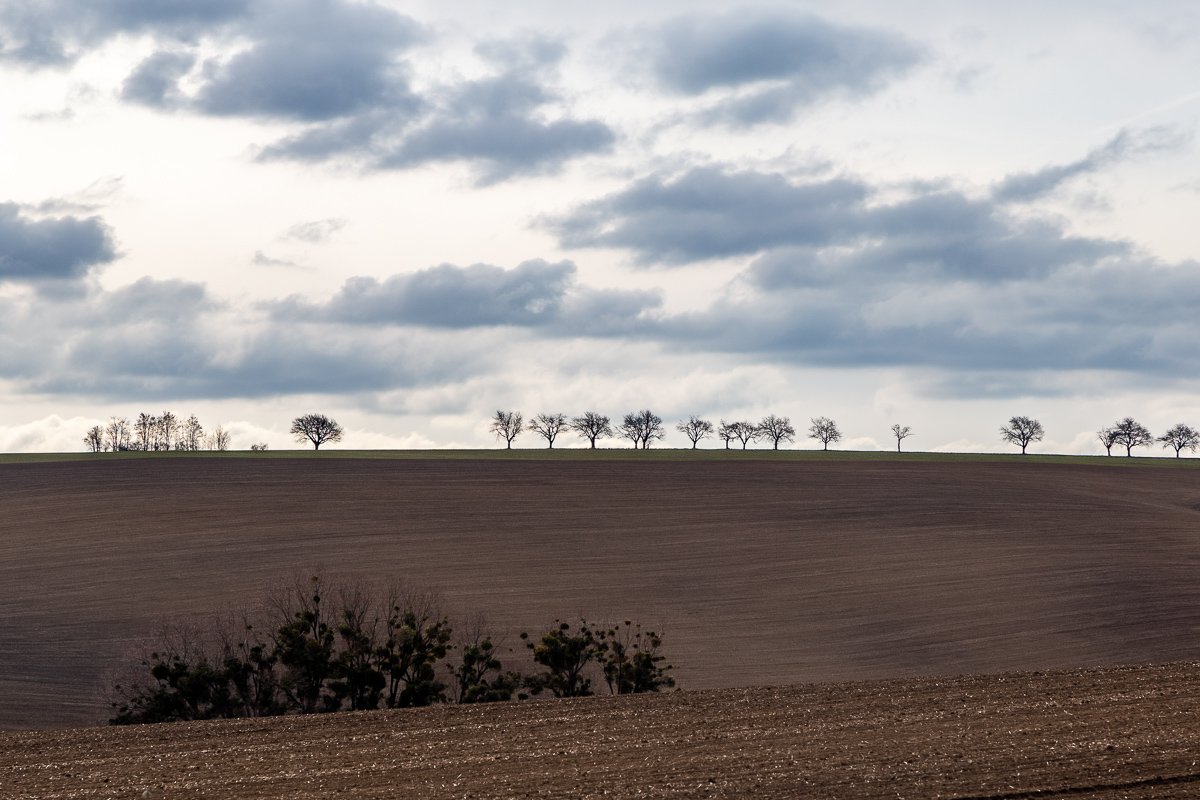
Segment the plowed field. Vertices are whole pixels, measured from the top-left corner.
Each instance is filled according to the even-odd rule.
[[[723,460],[684,461],[558,459],[558,461],[152,458],[0,466],[0,728],[52,727],[103,721],[106,672],[128,652],[130,639],[153,632],[162,621],[257,600],[266,586],[304,569],[436,586],[451,612],[485,610],[495,626],[515,632],[562,617],[633,618],[662,629],[681,686],[696,689],[1190,660],[1200,656],[1200,471],[1180,467],[1138,468],[1021,461]]]
[[[945,798],[1007,800],[1065,797],[1143,800],[1200,796],[1200,664],[964,678],[673,693],[665,696],[609,698],[150,726],[0,734],[0,798],[206,798],[218,800],[265,798],[529,798],[754,798],[760,800],[803,798]]]

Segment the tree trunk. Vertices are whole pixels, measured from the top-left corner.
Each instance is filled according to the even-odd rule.
[[[897,452],[900,453],[901,451],[901,444],[899,438],[897,441]]]
[[[777,451],[778,449],[778,440],[776,440],[773,445],[773,449]]]
[[[591,449],[596,449],[596,440],[594,436],[590,441],[591,441]]]
[[[697,449],[698,441],[699,440],[693,440],[693,449]]]
[[[1025,455],[1026,453],[1027,444],[1023,442],[1022,447],[1022,455]]]

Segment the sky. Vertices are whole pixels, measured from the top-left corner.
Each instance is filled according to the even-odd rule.
[[[692,414],[716,421],[790,416],[802,448],[811,417],[836,419],[846,449],[892,449],[891,424],[912,427],[906,449],[1006,452],[997,430],[1013,414],[1041,419],[1047,435],[1031,452],[1103,453],[1094,432],[1129,414],[1157,433],[1180,421],[1200,428],[1200,161],[1200,6],[1187,0],[1014,2],[848,0],[771,4],[688,2],[237,0],[0,0],[0,452],[83,450],[83,432],[109,418],[170,410],[231,431],[233,447],[297,447],[286,432],[293,416],[319,411],[345,427],[344,448],[496,447],[488,422],[497,409],[615,417],[649,407],[669,424],[665,447],[690,444],[672,426]],[[527,433],[516,446],[544,445]]]

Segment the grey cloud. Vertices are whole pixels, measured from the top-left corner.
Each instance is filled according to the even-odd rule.
[[[351,278],[326,304],[315,310],[319,317],[333,321],[364,324],[388,323],[453,328],[508,324],[529,325],[553,316],[557,311],[563,293],[575,270],[572,264],[528,261],[511,270],[484,264],[461,267],[445,264],[409,274],[392,276],[382,282],[370,277]]]
[[[1107,370],[1137,374],[1194,372],[1200,365],[1191,343],[1200,335],[1192,312],[1200,303],[1200,263],[1159,264],[1122,240],[1073,235],[1054,217],[1011,213],[994,197],[972,197],[937,183],[908,187],[908,196],[883,201],[871,185],[848,179],[802,183],[777,175],[703,168],[672,178],[650,176],[551,223],[565,246],[606,246],[627,249],[638,263],[680,265],[720,257],[752,258],[747,268],[703,310],[639,318],[625,333],[687,352],[739,353],[751,359],[836,367],[920,366],[966,373],[1032,370]]]
[[[617,137],[602,121],[552,117],[545,110],[559,99],[546,87],[542,72],[562,55],[562,47],[537,38],[531,42],[483,47],[483,52],[498,59],[502,70],[494,76],[428,90],[421,100],[420,113],[396,113],[394,109],[379,108],[352,118],[316,126],[264,148],[261,158],[316,161],[344,156],[361,162],[369,169],[405,169],[431,162],[463,161],[477,166],[480,186],[518,176],[551,173],[575,157],[608,151]]]
[[[163,107],[175,107],[183,100],[178,88],[178,80],[190,71],[195,62],[195,56],[190,53],[177,51],[158,51],[142,61],[123,83],[120,94],[123,100],[144,105]]]
[[[565,296],[560,315],[551,328],[556,334],[569,336],[610,337],[628,337],[652,332],[658,328],[659,311],[663,302],[661,290],[609,289],[583,288]]]
[[[488,265],[476,265],[463,268],[446,265],[420,271],[411,276],[392,277],[377,295],[367,292],[350,292],[349,284],[333,303],[345,313],[362,314],[376,318],[391,311],[417,324],[452,327],[507,324],[530,324],[554,316],[558,311],[562,296],[575,271],[574,265],[564,262],[526,261],[510,271]]]
[[[652,176],[638,181],[620,192],[584,205],[563,216],[542,220],[566,247],[617,247],[631,250],[641,265],[678,265],[694,261],[751,254],[783,245],[821,245],[860,231],[863,205],[872,192],[863,182],[839,178],[808,183],[793,183],[781,175],[756,172],[733,172],[715,168],[696,168],[675,177]]]
[[[261,250],[256,250],[251,261],[255,266],[270,267],[276,267],[307,270],[312,268],[287,259],[278,258],[270,256]]]
[[[460,329],[491,326],[513,326],[533,328],[557,328],[560,332],[575,331],[583,335],[596,335],[624,329],[645,312],[662,303],[658,293],[617,290],[598,290],[576,285],[577,269],[573,263],[530,260],[508,269],[482,263],[464,267],[446,264],[409,274],[395,275],[383,281],[364,276],[348,280],[340,291],[323,304],[314,305],[292,298],[273,305],[275,319],[319,321],[352,324],[386,324],[448,329]]]
[[[76,117],[76,112],[73,108],[64,107],[59,109],[36,112],[24,115],[24,119],[32,122],[43,123],[68,122]]]
[[[517,175],[553,172],[573,157],[610,150],[616,136],[606,124],[595,120],[541,119],[538,109],[554,99],[539,83],[524,74],[508,73],[495,78],[471,82],[453,89],[430,117],[406,134],[397,146],[380,154],[376,163],[381,168],[405,168],[433,161],[458,160],[477,163],[481,166],[480,184],[485,185]]]
[[[651,34],[649,47],[654,71],[660,83],[674,92],[696,96],[715,90],[736,90],[733,95],[719,100],[704,116],[735,125],[787,121],[801,108],[834,96],[861,96],[873,93],[921,61],[922,50],[899,35],[874,29],[836,25],[808,14],[774,10],[746,9],[717,16],[676,18]]]
[[[252,0],[39,0],[39,2],[11,2],[0,6],[0,60],[15,61],[33,67],[57,66],[71,63],[83,52],[121,34],[153,33],[185,40],[191,39],[212,28],[246,16]]]
[[[288,240],[296,240],[311,244],[319,244],[325,242],[348,224],[348,220],[340,218],[329,218],[320,220],[298,223],[290,227],[281,238]]]
[[[34,219],[23,214],[19,206],[12,203],[0,203],[0,281],[21,281],[31,283],[67,281],[81,279],[92,267],[110,262],[116,258],[116,251],[110,230],[99,217],[78,218],[70,216]]]
[[[304,121],[331,120],[383,105],[395,107],[416,105],[395,59],[423,36],[420,27],[410,19],[380,5],[329,0],[307,0],[301,3],[271,4],[255,17],[252,27],[253,45],[224,62],[206,65],[204,82],[194,102],[199,109],[208,114],[291,118]]]
[[[25,208],[39,215],[64,215],[93,212],[110,202],[120,193],[123,187],[123,178],[119,176],[106,176],[96,180],[83,189],[60,197],[48,198]]]
[[[510,70],[516,69],[523,70],[544,68],[557,64],[567,53],[567,48],[562,42],[543,35],[534,35],[516,39],[494,39],[481,42],[473,49],[486,60]]]
[[[711,259],[762,254],[749,274],[762,289],[836,282],[843,271],[878,280],[965,278],[989,281],[1011,280],[1048,271],[1063,265],[1123,254],[1128,248],[1120,242],[1067,235],[1058,224],[1042,219],[1020,220],[1011,216],[999,204],[935,186],[911,188],[911,197],[887,203],[878,202],[873,187],[849,177],[799,183],[777,174],[704,167],[674,177],[652,176],[635,182],[625,189],[545,222],[565,247],[613,247],[629,250],[638,264],[675,266]]]
[[[1009,216],[1003,209],[987,201],[974,200],[956,192],[939,192],[863,211],[862,226],[865,236],[860,245],[832,255],[844,268],[863,277],[894,281],[899,279],[916,280],[968,279],[985,283],[1016,280],[1048,274],[1063,266],[1086,263],[1127,253],[1129,248],[1122,242],[1066,234],[1059,224],[1042,219],[1023,220]]]
[[[173,46],[149,56],[126,79],[121,93],[124,100],[166,110],[182,109],[208,115],[274,119],[300,123],[303,127],[258,149],[258,161],[284,160],[317,163],[333,160],[348,161],[369,170],[408,169],[432,162],[463,161],[476,168],[481,186],[518,176],[553,173],[574,157],[609,151],[617,136],[600,120],[574,118],[555,111],[560,97],[547,86],[566,50],[561,42],[539,36],[484,42],[476,50],[495,70],[492,76],[426,88],[419,95],[409,84],[405,57],[427,34],[415,21],[381,5],[340,0],[309,0],[287,3],[279,1],[253,3],[236,31],[250,43],[227,58],[212,58],[197,67],[190,51]],[[199,87],[186,95],[180,88],[183,76],[195,79]]]
[[[473,335],[447,331],[431,334],[356,326],[340,328],[291,322],[256,324],[237,319],[199,283],[146,279],[110,292],[93,287],[85,295],[28,300],[0,297],[0,378],[11,382],[17,391],[122,400],[191,399],[349,393],[456,382],[488,370],[484,355],[491,346]]]
[[[1123,130],[1106,143],[1080,159],[1066,164],[1048,166],[1036,171],[1009,175],[993,187],[992,196],[1000,202],[1027,202],[1044,197],[1076,177],[1097,172],[1126,160],[1157,153],[1178,150],[1190,141],[1190,137],[1176,129],[1162,126],[1137,131]]]
[[[179,80],[194,66],[195,56],[177,48],[160,51],[145,59],[126,80],[121,95],[127,101],[167,108],[182,106],[211,115],[292,119],[306,122],[334,120],[386,105],[394,114],[417,107],[397,58],[424,35],[418,25],[409,18],[379,5],[338,0],[303,0],[299,2],[258,2],[251,7],[238,32],[251,40],[250,46],[225,59],[211,58],[199,69],[199,90],[186,98],[179,90]]]
[[[223,306],[211,296],[203,284],[173,279],[163,280],[144,277],[129,285],[95,295],[82,315],[101,324],[111,324],[129,320],[159,320],[172,321],[191,318],[201,313],[218,309]]]
[[[399,113],[379,109],[344,119],[309,127],[299,133],[285,137],[260,149],[256,159],[263,162],[280,160],[318,163],[343,158],[351,159],[369,157],[374,149],[374,140],[390,131],[402,130],[412,121],[409,109]]]
[[[1187,340],[1195,339],[1194,326],[1187,324],[1188,338],[1163,334],[1170,329],[1153,318],[1126,318],[1120,305],[1094,305],[1118,301],[1103,285],[1113,271],[1092,273],[990,287],[965,281],[949,286],[931,283],[873,285],[851,274],[834,290],[790,290],[755,295],[745,300],[718,299],[710,308],[664,320],[653,336],[679,349],[737,353],[759,360],[843,368],[930,367],[956,373],[1101,370],[1131,373],[1194,371],[1200,364]],[[1139,286],[1134,306],[1170,305],[1169,290],[1144,283]],[[1200,297],[1200,272],[1193,271],[1185,287],[1188,298]],[[1131,264],[1121,269],[1137,271]]]
[[[222,343],[220,337],[197,323],[190,326],[120,326],[94,333],[65,352],[61,369],[30,382],[35,391],[118,398],[182,398],[195,399],[335,393],[378,390],[407,384],[403,362],[387,362],[404,354],[403,349],[375,342],[364,348],[363,336],[353,343],[306,331],[269,328],[239,341],[233,358],[213,350]]]

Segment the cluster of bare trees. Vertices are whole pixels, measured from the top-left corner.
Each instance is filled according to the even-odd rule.
[[[453,626],[432,592],[324,580],[318,576],[273,591],[261,611],[211,619],[208,625],[168,628],[112,688],[113,724],[125,724],[425,706],[448,702],[467,703],[500,702],[546,692],[562,698],[590,695],[602,681],[611,694],[655,692],[675,685],[662,652],[662,636],[629,620],[600,626],[581,619],[574,625],[558,621],[542,632],[521,633],[519,650],[506,649],[477,615],[461,626]]]
[[[185,419],[165,410],[160,416],[142,412],[131,422],[129,418],[113,416],[105,426],[95,425],[87,431],[83,440],[88,450],[93,453],[134,451],[153,452],[174,451],[227,450],[230,445],[230,435],[219,425],[208,434],[194,413]]]
[[[1181,457],[1181,452],[1186,449],[1194,453],[1200,445],[1200,433],[1187,424],[1180,423],[1173,426],[1161,436],[1155,437],[1149,429],[1133,418],[1128,416],[1096,432],[1096,436],[1108,455],[1112,456],[1113,446],[1125,448],[1127,457],[1132,457],[1133,448],[1153,445],[1156,441],[1163,447],[1174,451],[1176,458]],[[999,429],[1002,440],[1020,447],[1023,454],[1027,452],[1029,444],[1043,440],[1044,428],[1038,420],[1025,416],[1015,416]]]
[[[159,415],[141,413],[132,422],[126,417],[113,416],[105,426],[94,426],[86,432],[83,441],[88,450],[95,453],[137,451],[147,452],[212,450],[225,452],[230,446],[230,434],[220,425],[207,434],[197,416],[191,415],[184,420],[168,410]],[[323,444],[341,441],[345,432],[340,424],[324,414],[311,413],[299,416],[293,420],[289,431],[297,442],[311,445],[318,450]],[[252,451],[259,452],[268,450],[267,443],[257,442],[250,445]]]
[[[789,418],[770,414],[757,423],[745,420],[727,422],[722,419],[716,429],[716,436],[724,442],[726,449],[730,449],[732,442],[738,441],[744,451],[752,441],[770,442],[773,450],[778,450],[781,443],[795,443],[796,431]],[[835,422],[827,417],[812,418],[808,433],[809,438],[822,442],[824,450],[841,439],[842,435]],[[692,416],[688,421],[680,424],[677,429],[685,433],[692,442],[694,450],[700,438],[692,438],[697,430],[711,433],[713,429],[710,423]]]
[[[1200,433],[1185,423],[1176,424],[1160,436],[1154,437],[1148,429],[1131,417],[1125,417],[1112,425],[1097,431],[1097,437],[1110,457],[1112,453],[1112,446],[1125,447],[1127,457],[1132,457],[1132,448],[1153,445],[1156,441],[1164,448],[1172,449],[1178,459],[1184,449],[1195,452],[1200,443]]]
[[[634,449],[648,449],[652,442],[663,440],[667,432],[661,417],[647,409],[626,414],[616,425],[610,417],[591,411],[569,419],[562,413],[540,413],[526,423],[521,412],[498,410],[491,421],[490,431],[510,449],[517,436],[526,431],[540,435],[551,449],[560,434],[570,431],[584,438],[594,450],[599,440],[614,437],[630,441]],[[744,450],[753,441],[769,442],[776,451],[782,443],[794,443],[797,433],[789,417],[770,414],[757,423],[745,420],[728,422],[722,419],[716,427],[711,421],[694,416],[675,425],[675,429],[687,437],[695,450],[702,440],[714,436],[723,441],[728,450],[736,440]],[[812,418],[807,436],[822,443],[825,450],[833,443],[841,440],[842,434],[835,421],[826,417]],[[911,428],[894,425],[893,430],[899,451],[900,441],[912,435]]]

